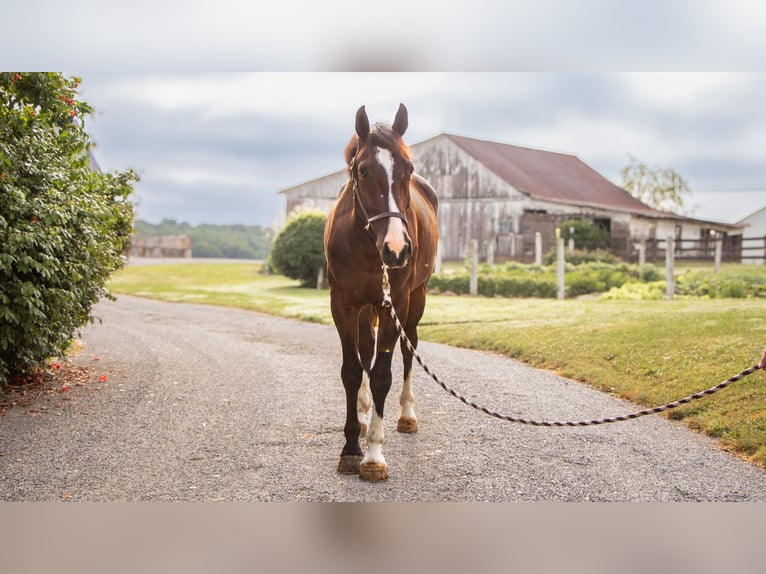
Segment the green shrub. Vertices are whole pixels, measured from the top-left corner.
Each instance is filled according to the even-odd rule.
[[[563,222],[559,227],[561,230],[561,234],[565,241],[574,238],[575,248],[579,250],[590,251],[610,248],[610,236],[608,231],[585,220],[579,219],[571,219]]]
[[[600,296],[601,299],[614,300],[618,299],[635,300],[661,300],[666,298],[666,282],[663,280],[644,283],[637,283],[635,282],[627,283],[619,287],[613,287],[607,292]]]
[[[293,279],[299,280],[303,286],[315,286],[319,269],[326,265],[323,247],[323,240],[326,215],[319,212],[306,212],[297,215],[290,219],[274,240],[269,262],[270,266],[275,272]]]
[[[554,266],[541,266],[509,263],[504,265],[493,267],[482,265],[478,277],[478,294],[484,296],[525,297],[553,298],[557,297],[557,281]],[[655,281],[663,278],[657,268],[651,265],[640,266],[628,264],[617,260],[616,264],[593,262],[576,265],[567,262],[566,267],[565,285],[567,298],[593,293],[601,293],[630,282],[637,282],[647,280]],[[451,275],[434,275],[429,282],[429,287],[437,292],[453,292],[457,294],[467,294],[469,290],[469,276],[466,271]]]
[[[464,274],[460,274],[458,275],[432,275],[429,280],[428,285],[429,289],[431,289],[441,293],[451,292],[457,294],[465,294],[469,293],[469,276]]]
[[[676,294],[696,297],[719,298],[737,298],[760,297],[766,296],[766,278],[763,273],[740,271],[732,273],[726,272],[715,274],[704,271],[688,271],[676,276]]]
[[[90,139],[84,129],[84,123],[91,110],[87,103],[76,100],[78,80],[53,73],[0,73],[0,386],[42,364],[46,359],[64,353],[77,329],[91,321],[91,306],[104,296],[108,296],[105,285],[109,275],[124,263],[121,255],[129,244],[134,207],[129,200],[136,177],[135,172],[107,173],[91,170],[89,161]]]
[[[622,260],[607,250],[602,249],[590,250],[584,250],[576,249],[573,251],[565,250],[565,261],[570,264],[575,265],[579,265],[585,263],[590,263],[601,262],[611,264],[620,264]],[[557,256],[555,247],[545,255],[544,262],[547,265],[555,265]]]

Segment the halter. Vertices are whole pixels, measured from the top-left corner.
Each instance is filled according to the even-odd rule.
[[[351,160],[351,176],[353,183],[353,196],[365,221],[364,231],[372,232],[374,238],[374,232],[372,229],[371,224],[376,221],[393,217],[401,219],[404,223],[406,227],[408,227],[408,223],[404,214],[400,212],[390,211],[380,213],[370,217],[364,205],[361,200],[358,190],[359,188],[355,171],[356,156]]]

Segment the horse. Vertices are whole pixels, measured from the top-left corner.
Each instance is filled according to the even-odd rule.
[[[391,301],[406,334],[414,347],[418,342],[417,327],[425,308],[427,282],[434,269],[438,241],[437,196],[430,183],[414,172],[411,149],[401,139],[408,126],[408,111],[401,103],[391,126],[377,123],[371,127],[364,105],[358,108],[355,119],[355,133],[344,150],[348,177],[327,220],[324,236],[331,311],[342,347],[341,378],[346,396],[345,442],[337,469],[341,474],[358,474],[361,479],[369,481],[387,480],[388,472],[383,452],[383,424],[384,404],[392,383],[392,356],[399,336],[394,320],[383,306],[384,296],[382,285],[384,265],[389,275]],[[397,431],[414,434],[418,429],[412,386],[412,353],[402,341],[403,381]],[[359,438],[366,432],[367,452],[363,454]]]

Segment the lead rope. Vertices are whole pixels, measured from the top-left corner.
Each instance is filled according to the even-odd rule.
[[[445,391],[465,404],[492,417],[507,421],[526,425],[546,427],[576,427],[591,426],[625,421],[635,419],[643,416],[660,413],[701,398],[711,395],[733,383],[738,381],[760,369],[760,365],[755,365],[724,381],[715,386],[664,405],[624,415],[599,419],[578,421],[538,421],[502,414],[480,405],[468,399],[444,383],[424,362],[408,338],[396,313],[391,299],[388,272],[388,268],[384,263],[382,267],[383,273],[382,285],[383,293],[383,307],[389,308],[391,316],[395,322],[400,338],[427,374]]]

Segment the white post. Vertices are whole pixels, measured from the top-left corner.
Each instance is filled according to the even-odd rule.
[[[535,265],[542,265],[542,240],[540,232],[535,232]]]
[[[674,240],[672,236],[667,236],[666,241],[666,292],[667,300],[673,300],[675,288],[674,267]]]
[[[443,250],[443,246],[442,241],[443,240],[439,239],[437,245],[437,251],[436,256],[434,273],[441,274],[442,268]]]
[[[469,293],[474,296],[478,295],[478,242],[475,238],[470,241],[469,263],[470,267],[470,272]]]
[[[493,266],[494,264],[495,242],[494,238],[487,242],[487,246],[486,261],[489,266]]]
[[[560,233],[560,229],[556,228],[556,243],[557,265],[557,299],[562,300],[565,298],[565,263],[564,240]]]
[[[646,259],[646,240],[642,239],[638,245],[639,259],[639,266],[645,265]]]
[[[721,264],[722,256],[722,235],[717,235],[715,239],[715,257],[714,255],[715,263],[715,273],[719,273]]]
[[[325,270],[324,265],[319,268],[317,276],[316,287],[319,290],[323,289],[324,279]]]

